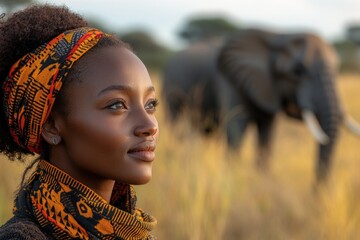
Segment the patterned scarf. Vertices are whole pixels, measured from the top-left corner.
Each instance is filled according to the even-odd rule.
[[[4,93],[4,111],[7,116],[11,135],[16,143],[32,152],[41,153],[41,135],[42,127],[49,115],[57,94],[62,86],[62,82],[75,62],[89,50],[96,45],[101,38],[108,35],[96,29],[88,28],[80,28],[65,32],[56,37],[49,42],[42,45],[32,52],[27,54],[15,63],[12,67],[8,76],[3,85]]]
[[[64,172],[44,160],[40,160],[36,170],[31,176],[19,193],[15,201],[14,215],[23,218],[29,218],[38,223],[43,232],[56,239],[105,239],[109,240],[128,239],[155,239],[150,233],[156,224],[156,220],[151,216],[140,209],[135,208],[136,197],[133,188],[127,184],[115,184],[110,204],[93,191]]]

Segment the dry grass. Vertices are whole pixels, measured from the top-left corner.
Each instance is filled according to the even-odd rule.
[[[161,128],[153,179],[149,184],[137,187],[140,206],[157,217],[159,223],[155,232],[159,239],[322,239],[358,239],[360,235],[360,145],[360,140],[343,128],[336,150],[332,175],[328,185],[316,193],[313,192],[315,143],[303,124],[279,117],[270,171],[266,174],[257,172],[254,166],[254,129],[248,130],[243,147],[238,153],[228,153],[221,137],[203,138],[189,128],[188,123],[184,120],[176,126],[170,125],[165,119],[163,110],[159,108],[158,117]],[[18,183],[23,166],[1,159],[0,182],[0,224],[11,216],[12,194]],[[341,76],[339,83],[340,91],[344,104],[356,119],[360,120],[360,76]]]

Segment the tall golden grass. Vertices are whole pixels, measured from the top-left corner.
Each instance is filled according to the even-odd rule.
[[[157,158],[154,165],[153,178],[149,184],[137,187],[139,206],[157,217],[158,225],[154,233],[161,239],[295,239],[360,239],[360,139],[342,128],[334,159],[331,177],[327,185],[317,192],[313,191],[316,144],[305,126],[300,122],[296,122],[280,116],[277,123],[270,169],[267,173],[258,172],[254,165],[255,147],[255,131],[251,128],[247,131],[242,148],[236,153],[228,152],[222,136],[204,138],[191,128],[184,117],[176,126],[169,123],[161,106],[157,114],[160,125],[160,134],[157,150]],[[23,165],[1,159],[0,180],[0,224],[6,221],[11,215],[13,193],[19,183]],[[356,119],[360,120],[360,76],[344,75],[339,80],[339,89],[342,100],[347,109]],[[157,82],[158,76],[153,78]]]

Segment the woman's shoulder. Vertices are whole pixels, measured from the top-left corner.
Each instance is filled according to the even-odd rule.
[[[14,217],[9,220],[2,226],[0,228],[0,240],[28,240],[33,239],[42,240],[46,240],[48,239],[36,224],[30,220],[21,218]]]

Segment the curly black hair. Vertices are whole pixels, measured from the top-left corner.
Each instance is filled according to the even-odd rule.
[[[88,22],[78,14],[72,12],[65,6],[48,5],[35,5],[13,14],[8,19],[0,18],[0,85],[2,86],[12,65],[23,56],[67,30],[89,26]],[[17,159],[23,161],[25,155],[33,154],[26,149],[18,145],[11,137],[8,125],[8,121],[5,115],[2,105],[4,96],[3,89],[0,87],[0,152],[4,154],[11,160]],[[65,102],[66,89],[71,79],[79,79],[81,60],[80,58],[70,71],[67,77],[63,81],[63,86],[56,100],[53,110],[65,113],[66,106]],[[102,38],[99,42],[91,51],[107,46],[123,46],[128,47],[119,38],[112,36]],[[48,159],[48,147],[44,140],[41,157]],[[86,57],[87,53],[82,58]]]

